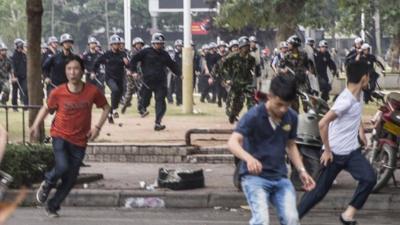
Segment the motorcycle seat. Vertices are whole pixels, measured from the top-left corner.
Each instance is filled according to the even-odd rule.
[[[396,110],[400,110],[400,93],[396,92],[390,92],[392,93],[388,94],[387,99],[392,105]]]

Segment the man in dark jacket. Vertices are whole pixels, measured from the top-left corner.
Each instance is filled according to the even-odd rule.
[[[14,43],[15,45],[15,50],[12,59],[14,73],[12,79],[12,106],[18,106],[18,90],[20,98],[24,105],[28,105],[27,80],[27,62],[26,51],[25,47],[27,47],[25,42],[20,39],[16,39]]]
[[[138,77],[137,65],[140,61],[143,75],[143,86],[140,90],[141,102],[139,112],[143,117],[148,115],[147,108],[150,104],[152,93],[155,95],[155,100],[156,116],[154,129],[157,131],[163,130],[167,127],[161,124],[164,115],[166,111],[166,104],[165,99],[167,95],[167,83],[166,66],[175,74],[180,77],[181,74],[175,63],[164,49],[165,38],[163,34],[159,33],[154,33],[151,41],[152,47],[144,49],[134,56],[131,60],[129,67],[134,78]]]

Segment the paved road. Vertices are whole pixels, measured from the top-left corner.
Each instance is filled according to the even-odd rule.
[[[234,212],[227,210],[201,209],[127,209],[101,208],[65,208],[62,212],[62,217],[54,219],[47,218],[44,213],[43,209],[31,208],[20,208],[6,225],[129,225],[224,225],[246,225],[250,216],[250,211],[239,210]],[[400,220],[400,214],[397,212],[363,212],[359,217],[359,224],[364,225],[398,225]],[[312,212],[309,217],[305,218],[302,222],[303,225],[335,225],[339,224],[337,218],[338,212]],[[278,225],[276,217],[272,216],[272,225]]]

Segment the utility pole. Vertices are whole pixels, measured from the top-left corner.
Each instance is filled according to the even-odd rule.
[[[124,0],[124,36],[126,45],[124,46],[129,50],[131,50],[131,8],[131,4],[130,0]]]
[[[105,0],[105,13],[106,29],[106,36],[108,45],[106,46],[109,46],[109,25],[108,10],[108,0]]]
[[[191,28],[192,24],[191,11],[191,0],[183,0],[184,28],[184,47],[182,53],[182,75],[183,83],[182,81],[183,87],[183,113],[188,114],[193,114],[193,50],[191,46],[192,34]]]
[[[377,47],[376,52],[377,55],[381,55],[382,54],[381,43],[381,36],[380,19],[380,15],[379,4],[378,0],[374,0],[374,7],[375,11],[374,16],[375,27],[375,31],[376,47]]]
[[[54,4],[54,0],[52,0],[51,11],[51,35],[54,36],[54,9],[55,11]]]

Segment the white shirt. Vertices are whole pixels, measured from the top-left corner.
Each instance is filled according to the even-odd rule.
[[[337,155],[347,155],[361,146],[358,140],[358,137],[362,114],[362,104],[361,100],[357,100],[355,96],[346,88],[338,97],[331,109],[337,116],[337,118],[329,124],[328,136],[331,149],[332,152]],[[359,97],[362,99],[362,96]]]

